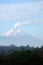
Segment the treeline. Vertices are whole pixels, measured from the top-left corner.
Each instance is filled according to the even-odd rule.
[[[43,65],[43,47],[39,48],[35,48],[34,50],[24,50],[12,52],[11,54],[7,55],[6,56],[2,54],[1,56],[0,54],[0,65]]]

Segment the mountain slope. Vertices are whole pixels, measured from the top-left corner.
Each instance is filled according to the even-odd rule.
[[[43,41],[35,38],[31,36],[27,35],[22,35],[24,36],[9,36],[11,37],[0,36],[0,45],[9,45],[13,44],[17,46],[22,46],[20,45],[24,46],[23,45],[25,46],[28,45],[36,47],[36,46],[40,46],[39,47],[43,45]]]
[[[17,46],[22,46],[20,45],[24,46],[28,45],[36,47],[36,46],[40,46],[39,47],[43,45],[43,41],[35,38],[36,37],[33,37],[29,35],[18,29],[13,29],[9,30],[9,31],[5,33],[0,36],[0,45],[9,45],[13,44]]]

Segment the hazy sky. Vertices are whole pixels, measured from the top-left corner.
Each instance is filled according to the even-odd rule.
[[[30,35],[35,36],[37,38],[43,39],[43,0],[0,0],[0,35],[3,35],[1,34],[5,35],[5,33],[11,29],[16,25],[17,27],[17,29],[19,29],[29,34]],[[21,24],[22,24],[22,25],[21,26]],[[12,31],[11,30],[11,32],[12,32]]]

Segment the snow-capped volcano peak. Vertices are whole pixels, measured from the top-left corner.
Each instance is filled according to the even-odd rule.
[[[18,29],[16,30],[17,29],[13,29],[9,30],[8,32],[6,32],[0,36],[7,36],[5,37],[14,36],[23,36],[24,34],[24,32]]]
[[[7,36],[5,37],[14,36],[21,36],[25,34],[23,31],[19,30],[19,27],[23,26],[27,24],[29,24],[29,22],[26,22],[22,23],[18,22],[15,24],[13,25],[15,26],[11,27],[13,28],[8,31],[0,35],[3,36]]]

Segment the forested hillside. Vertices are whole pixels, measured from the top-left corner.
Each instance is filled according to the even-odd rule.
[[[16,51],[10,54],[5,56],[6,55],[1,54],[3,55],[0,55],[0,65],[43,65],[43,47],[39,48],[41,49],[37,48],[33,49],[35,50],[26,50]]]

